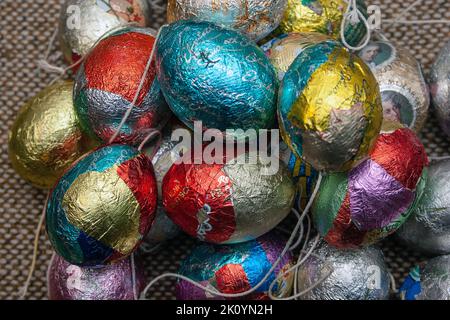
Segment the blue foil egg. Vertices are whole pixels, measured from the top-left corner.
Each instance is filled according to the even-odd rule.
[[[228,129],[265,129],[272,128],[275,122],[278,81],[274,70],[270,62],[261,49],[244,36],[234,31],[220,27],[209,22],[197,22],[185,20],[174,23],[162,28],[160,38],[156,47],[156,68],[162,91],[172,111],[190,128],[194,128],[194,121],[202,121],[204,129],[215,128],[224,131]],[[239,133],[228,133],[235,138],[239,138]]]

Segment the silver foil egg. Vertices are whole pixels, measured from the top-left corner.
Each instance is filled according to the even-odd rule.
[[[300,298],[304,300],[381,300],[388,299],[390,283],[390,277],[385,263],[383,254],[381,250],[373,246],[355,250],[343,250],[337,249],[321,241],[314,250],[312,254],[299,269],[298,278],[299,292],[307,289],[329,274],[325,280],[313,289]]]
[[[416,300],[450,300],[450,255],[446,255],[431,259],[426,263],[424,268],[420,270],[421,286],[421,292],[417,295]]]
[[[421,130],[426,120],[430,101],[428,88],[423,76],[420,63],[406,49],[396,46],[389,42],[385,41],[372,41],[358,53],[371,69],[379,83],[382,101],[384,119],[399,122],[415,131],[417,133]]]
[[[433,106],[435,110],[435,113],[442,128],[445,133],[450,137],[450,39],[444,47],[443,47],[431,69],[430,80],[430,88]]]
[[[428,178],[423,195],[417,207],[410,218],[401,227],[397,233],[399,239],[412,249],[431,255],[450,254],[450,248],[450,160],[446,160],[431,164],[428,172]]]
[[[180,20],[186,20],[191,19],[212,22],[221,26],[235,30],[247,36],[251,39],[257,41],[265,37],[280,24],[288,0],[223,0],[219,1],[215,0],[168,0],[167,16],[169,23]]]

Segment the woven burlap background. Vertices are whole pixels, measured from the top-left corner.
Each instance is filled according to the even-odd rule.
[[[36,61],[42,58],[57,24],[60,5],[58,0],[0,0],[0,144],[1,148],[0,165],[0,299],[13,299],[18,297],[19,290],[25,281],[32,255],[32,246],[35,229],[46,197],[46,192],[35,189],[23,181],[11,168],[8,160],[7,139],[8,132],[21,105],[45,86],[54,76],[39,71],[36,66]],[[450,25],[441,23],[430,25],[396,25],[383,30],[386,37],[398,45],[408,48],[422,64],[426,73],[444,42],[450,38]],[[154,254],[144,254],[147,278],[150,279],[166,271],[176,272],[179,262],[188,252],[195,241],[182,236],[167,244]],[[398,283],[403,278],[412,265],[425,258],[397,244],[392,238],[382,243],[388,264]],[[47,299],[46,280],[46,269],[52,252],[46,235],[43,231],[40,238],[37,266],[27,297],[29,299]],[[450,20],[450,0],[423,0],[421,4],[406,16],[407,20],[440,19]],[[429,121],[420,136],[430,156],[441,156],[449,153],[449,139],[442,136],[434,118],[430,116]],[[373,0],[367,2],[380,5],[383,18],[391,19],[416,0]],[[173,299],[173,281],[169,280],[160,282],[149,295],[156,299]],[[156,8],[153,12],[153,27],[157,27],[165,22],[165,13]],[[50,60],[58,65],[64,66],[56,44],[50,55]],[[151,1],[164,8],[166,1]]]

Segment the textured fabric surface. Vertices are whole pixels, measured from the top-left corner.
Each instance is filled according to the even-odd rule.
[[[36,66],[36,61],[44,56],[50,39],[57,24],[60,5],[58,0],[0,0],[0,145],[2,149],[0,160],[0,299],[17,299],[21,287],[25,281],[32,255],[34,232],[45,201],[46,193],[33,188],[16,175],[9,163],[7,149],[7,136],[18,109],[26,100],[34,95],[53,79],[55,75],[39,71]],[[416,25],[396,25],[388,27],[383,23],[385,37],[398,45],[408,48],[422,64],[426,73],[438,52],[450,35],[450,24]],[[184,235],[161,247],[159,251],[153,254],[141,254],[145,257],[146,275],[150,279],[166,271],[176,272],[179,262],[189,251],[195,242]],[[424,258],[396,243],[395,239],[391,238],[382,243],[389,267],[398,282],[405,276],[411,266]],[[43,230],[40,237],[37,267],[26,299],[47,299],[46,270],[52,252],[46,235]],[[450,153],[450,139],[443,137],[432,115],[421,134],[422,140],[430,156],[442,156]],[[450,0],[423,0],[421,5],[412,10],[406,17],[408,20],[427,19],[443,19],[450,20]],[[369,2],[373,4],[380,4],[383,18],[391,19],[415,0],[374,0]],[[174,280],[160,281],[148,295],[155,299],[173,299]],[[155,8],[153,12],[153,27],[157,27],[164,23],[165,13]],[[60,66],[64,65],[56,43],[50,54],[50,61]],[[165,7],[165,1],[150,1],[160,7]]]

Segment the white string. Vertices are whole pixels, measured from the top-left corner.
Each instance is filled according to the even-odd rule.
[[[143,243],[139,248],[141,251],[147,254],[152,254],[156,252],[161,248],[162,244],[163,243],[158,243],[154,245],[151,245],[147,243]]]
[[[131,269],[132,287],[134,300],[138,300],[138,296],[136,280],[136,273],[135,258],[135,254],[134,251],[131,255]]]
[[[213,295],[214,295],[226,298],[236,298],[246,296],[254,292],[265,283],[272,273],[277,267],[288,250],[292,243],[303,221],[303,218],[308,212],[318,191],[322,178],[322,176],[319,172],[319,176],[314,190],[306,206],[304,211],[301,216],[302,219],[298,221],[292,233],[283,250],[280,255],[274,263],[270,269],[263,278],[257,285],[250,289],[244,292],[238,293],[229,294],[220,292],[215,288],[205,287],[189,278],[184,276],[180,274],[172,273],[166,273],[159,276],[155,278],[148,284],[144,290],[141,295],[141,299],[145,299],[148,291],[152,286],[160,280],[164,278],[173,277],[183,280]],[[297,211],[293,207],[292,211],[293,210]]]
[[[20,294],[19,295],[19,299],[22,300],[24,299],[28,291],[29,286],[31,282],[32,277],[35,270],[37,258],[40,232],[45,221],[45,217],[47,204],[49,196],[50,195],[48,195],[37,226],[35,232],[34,244],[33,251],[32,260],[27,277],[27,278]]]
[[[398,291],[396,285],[396,281],[392,273],[390,272],[388,273],[390,278],[391,290],[394,292],[392,293],[397,293]]]
[[[139,97],[139,95],[142,89],[152,62],[153,60],[156,46],[161,34],[162,29],[167,25],[163,25],[158,31],[155,39],[154,44],[149,57],[138,87],[133,100],[130,104],[113,136],[109,140],[109,144],[113,143],[118,136],[122,128],[128,119]]]
[[[346,47],[351,50],[357,51],[365,47],[369,43],[371,36],[371,30],[367,20],[360,10],[358,9],[356,4],[356,0],[347,0],[347,8],[345,13],[341,22],[340,32],[341,40]],[[345,27],[347,22],[354,25],[360,22],[361,20],[364,24],[366,32],[366,36],[364,41],[360,46],[355,47],[347,43],[345,36]]]
[[[56,258],[56,254],[57,253],[53,252],[49,263],[47,269],[46,279],[47,287],[48,291],[50,287],[50,276],[51,268],[55,258]]]
[[[450,156],[441,156],[435,157],[429,156],[428,158],[433,161],[437,161],[446,160],[450,159]]]
[[[143,140],[139,146],[138,149],[139,152],[141,152],[144,147],[148,142],[149,141],[154,138],[154,136],[158,135],[158,141],[150,157],[150,159],[153,159],[154,156],[157,152],[162,142],[162,135],[160,131],[156,129],[150,129],[148,134]]]

